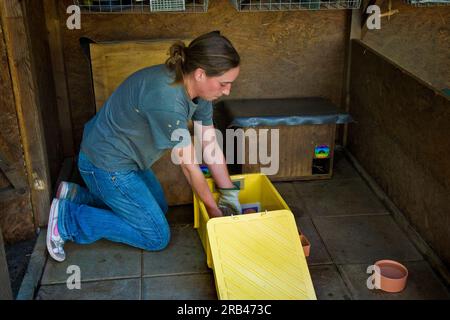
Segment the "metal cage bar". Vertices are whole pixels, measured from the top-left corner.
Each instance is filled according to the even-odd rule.
[[[232,3],[238,11],[281,11],[304,10],[321,10],[344,9],[358,9],[361,5],[361,0],[231,0]]]
[[[450,5],[450,0],[404,0],[409,4],[418,7],[438,6],[445,6]]]
[[[175,13],[179,12],[188,13],[196,13],[207,12],[208,6],[208,0],[73,0],[74,4],[80,7],[82,13],[137,13],[142,14],[146,13],[171,12]]]

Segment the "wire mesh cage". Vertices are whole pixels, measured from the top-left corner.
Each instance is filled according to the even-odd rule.
[[[151,11],[185,11],[185,1],[183,0],[150,0],[150,7]]]
[[[84,13],[142,13],[175,12],[186,12],[190,13],[207,12],[208,6],[208,0],[73,0],[74,4],[80,7],[81,11]]]
[[[408,4],[420,7],[427,6],[441,6],[450,5],[450,0],[406,0],[406,1]]]
[[[279,11],[302,10],[318,10],[341,9],[359,9],[361,5],[361,0],[230,0],[238,11]]]

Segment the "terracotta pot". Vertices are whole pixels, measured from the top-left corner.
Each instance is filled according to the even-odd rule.
[[[380,279],[380,289],[384,291],[393,293],[397,292],[401,292],[405,287],[407,282],[408,272],[407,268],[403,265],[395,261],[391,260],[379,260],[374,265],[379,267]],[[375,273],[378,274],[377,270],[376,268]]]
[[[300,234],[300,238],[303,249],[306,258],[307,257],[310,255],[310,248],[311,246],[309,241],[304,234]]]

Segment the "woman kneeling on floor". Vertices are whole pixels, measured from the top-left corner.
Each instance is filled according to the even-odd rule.
[[[179,142],[171,139],[173,131],[177,129],[187,130],[188,121],[192,119],[202,130],[213,129],[212,114],[212,101],[230,93],[232,82],[238,77],[240,57],[229,40],[216,31],[198,37],[186,47],[183,42],[176,42],[170,49],[170,56],[166,63],[145,68],[132,74],[115,90],[100,110],[85,126],[78,161],[78,167],[87,189],[73,183],[62,182],[51,205],[47,235],[47,247],[51,256],[58,261],[65,261],[64,242],[71,241],[81,244],[88,244],[103,238],[151,251],[162,250],[169,244],[170,231],[166,216],[168,208],[161,185],[150,168],[168,149],[172,149],[181,164],[182,171],[194,191],[203,202],[211,218],[222,216],[225,211],[241,212],[238,196],[239,190],[232,184],[222,151],[218,155],[222,161],[207,165],[222,196],[217,204],[196,161],[189,161],[182,155],[195,154],[190,140],[180,147]]]

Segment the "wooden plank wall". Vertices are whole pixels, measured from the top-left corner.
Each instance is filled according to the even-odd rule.
[[[36,1],[2,0],[0,4],[1,21],[3,33],[5,58],[9,64],[2,65],[9,76],[7,80],[10,86],[5,89],[5,93],[14,107],[11,111],[10,123],[17,123],[19,130],[14,133],[17,146],[21,146],[21,158],[12,156],[10,163],[22,164],[25,160],[24,167],[27,181],[19,186],[12,181],[4,169],[3,172],[14,187],[6,194],[10,205],[4,207],[2,218],[8,217],[8,222],[4,228],[5,241],[14,241],[22,239],[31,233],[20,231],[29,226],[27,218],[30,211],[20,209],[26,206],[31,206],[34,230],[39,226],[45,226],[47,222],[52,186],[58,176],[64,154],[61,145],[61,136],[59,128],[57,103],[50,55],[44,10],[42,1]]]
[[[74,155],[72,123],[69,102],[64,58],[62,50],[61,31],[59,27],[59,23],[56,0],[47,0],[43,2],[43,8],[42,17],[45,17],[45,22],[47,27],[48,41],[48,45],[50,52],[52,68],[53,80],[55,86],[55,90],[58,113],[59,127],[61,134],[62,149],[64,153],[64,157],[73,157]]]
[[[53,80],[52,63],[50,56],[49,43],[47,31],[43,3],[42,1],[25,0],[23,5],[25,18],[29,35],[33,72],[36,78],[37,91],[36,91],[39,102],[40,110],[43,124],[43,128],[52,186],[56,181],[60,170],[64,155],[64,150],[62,144],[55,90],[55,84]],[[71,115],[68,115],[69,120]]]
[[[450,147],[450,100],[435,89],[360,42],[352,41],[351,93],[350,112],[357,122],[349,126],[348,148],[389,197],[404,214],[415,229],[449,268],[450,264],[450,162],[446,155]]]
[[[229,1],[225,0],[210,1],[208,12],[195,14],[162,13],[154,14],[82,14],[80,30],[69,30],[66,26],[67,6],[74,3],[70,0],[61,0],[59,4],[59,17],[67,74],[74,133],[75,146],[79,147],[84,124],[95,114],[95,108],[91,77],[88,60],[84,57],[79,44],[79,38],[85,36],[97,41],[182,38],[193,38],[203,33],[218,29],[234,43],[242,58],[242,68],[241,73],[232,90],[231,98],[261,98],[319,96],[328,97],[339,106],[341,101],[342,86],[344,75],[344,66],[346,39],[348,32],[347,10],[281,12],[237,12]]]
[[[17,116],[9,66],[3,30],[0,23],[0,124],[0,222],[0,228],[2,231],[5,242],[13,242],[31,237],[34,233],[33,214],[31,204],[31,195],[28,187],[27,174],[25,168],[25,163]]]
[[[389,18],[382,18],[380,30],[370,30],[365,34],[363,41],[370,46],[407,70],[438,89],[450,88],[450,6],[417,7],[406,4],[404,0],[392,0],[392,9],[398,9],[398,13]],[[389,1],[383,1],[382,12],[386,12]]]

